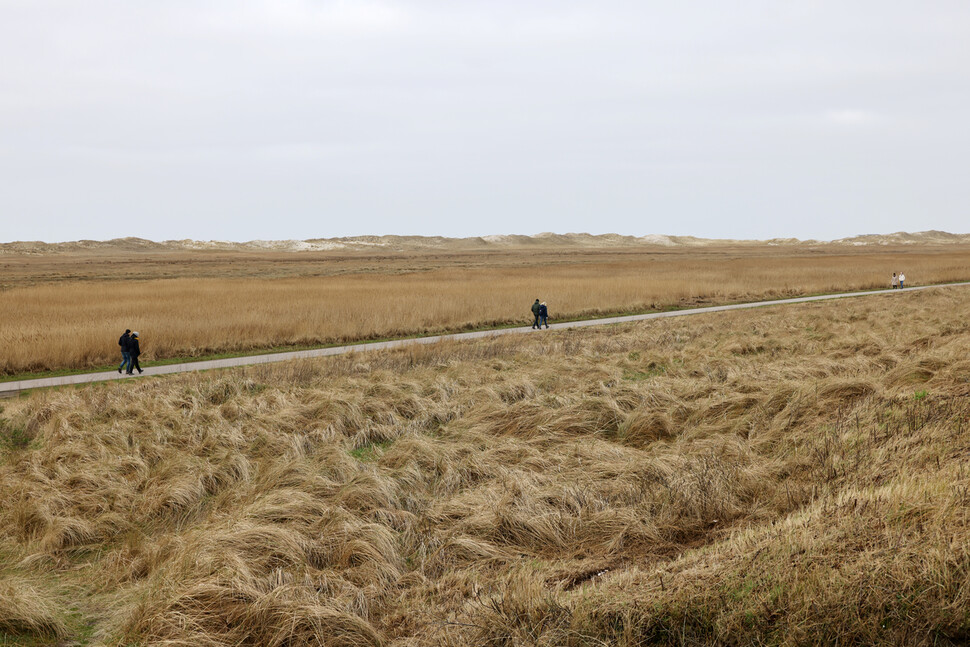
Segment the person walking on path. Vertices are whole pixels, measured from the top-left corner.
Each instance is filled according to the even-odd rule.
[[[532,329],[540,329],[539,320],[539,316],[541,304],[539,299],[537,298],[533,304],[531,308],[534,318]]]
[[[546,302],[542,302],[539,307],[539,321],[540,329],[544,324],[547,329],[549,328],[548,322],[547,324],[548,312]]]
[[[899,274],[899,288],[904,290],[904,286],[905,276],[901,271]]]
[[[131,334],[131,337],[129,343],[129,349],[130,361],[127,373],[129,375],[133,375],[133,369],[137,369],[139,374],[143,372],[140,366],[138,359],[140,354],[139,337],[139,333],[136,331]]]
[[[130,347],[130,329],[126,329],[123,335],[119,339],[118,344],[119,344],[122,356],[122,361],[118,369],[118,373],[122,373],[125,368],[129,365],[131,360],[129,351]]]
[[[894,272],[892,275],[891,285],[892,289],[897,289],[899,281],[896,273]]]

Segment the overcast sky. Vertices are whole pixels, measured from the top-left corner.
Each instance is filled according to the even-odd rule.
[[[366,234],[467,235],[554,232],[692,235],[725,238],[794,237],[828,239],[858,234],[933,229],[970,233],[970,1],[616,1],[607,0],[334,2],[307,0],[134,2],[130,0],[0,0],[0,241],[100,239],[127,236],[236,240],[306,238]]]

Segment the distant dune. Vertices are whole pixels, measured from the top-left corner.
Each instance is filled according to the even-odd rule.
[[[542,233],[535,235],[493,235],[463,238],[451,238],[436,236],[361,236],[337,238],[319,238],[304,240],[255,240],[244,242],[222,241],[169,240],[158,242],[132,237],[104,241],[84,240],[60,243],[47,243],[39,241],[20,241],[0,244],[0,254],[45,254],[75,252],[115,251],[134,252],[211,251],[272,251],[287,252],[344,250],[359,251],[378,249],[389,251],[450,251],[522,248],[588,248],[593,249],[658,247],[753,246],[757,245],[790,246],[846,245],[851,246],[970,244],[970,234],[956,234],[932,230],[913,233],[869,234],[827,241],[780,238],[761,240],[714,239],[656,234],[633,236],[614,234],[593,235],[586,233]]]

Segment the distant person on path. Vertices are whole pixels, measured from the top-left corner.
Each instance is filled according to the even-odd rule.
[[[546,302],[542,302],[539,307],[539,321],[540,329],[544,324],[547,329],[549,328],[548,322],[547,324],[548,312]]]
[[[905,275],[901,272],[900,271],[899,278],[899,285],[900,289],[903,289],[904,287]]]
[[[129,345],[129,349],[130,361],[127,373],[129,375],[133,375],[133,369],[137,369],[139,374],[143,372],[140,366],[138,359],[140,354],[139,337],[139,333],[136,331],[131,334]]]
[[[540,301],[537,297],[531,308],[534,317],[534,321],[532,327],[534,329],[540,329],[539,318],[540,309],[541,307]]]
[[[892,289],[897,289],[899,286],[899,280],[896,273],[895,272],[892,274],[892,278],[891,283]]]
[[[120,347],[123,360],[118,369],[118,374],[122,373],[124,369],[129,366],[131,361],[129,349],[130,349],[130,329],[127,329],[119,339],[118,343]]]

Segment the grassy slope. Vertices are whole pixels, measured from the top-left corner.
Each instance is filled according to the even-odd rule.
[[[342,645],[859,644],[948,644],[970,638],[970,517],[970,360],[970,299],[962,289],[899,296],[890,312],[880,300],[826,303],[460,344],[46,393],[4,404],[0,482],[0,631],[29,645],[49,636],[103,644],[302,644],[318,638]]]

